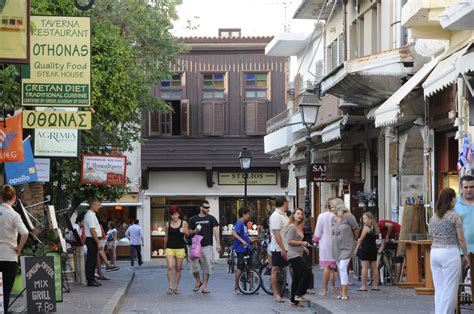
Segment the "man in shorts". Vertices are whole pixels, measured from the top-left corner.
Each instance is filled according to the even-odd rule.
[[[250,220],[250,212],[248,208],[243,207],[239,209],[239,218],[235,224],[234,229],[232,233],[233,237],[233,248],[236,253],[237,257],[237,269],[235,273],[235,280],[234,293],[237,294],[239,290],[238,287],[238,279],[245,267],[245,261],[244,257],[249,253],[250,244],[251,242],[250,240],[246,223]]]
[[[270,231],[271,235],[270,250],[272,257],[272,269],[271,274],[272,288],[275,301],[279,303],[284,302],[278,290],[278,277],[281,270],[288,264],[286,252],[287,245],[283,230],[288,225],[289,219],[286,213],[288,209],[288,201],[285,196],[275,197],[275,203],[276,207],[269,220]]]
[[[201,258],[192,260],[190,264],[190,270],[196,281],[195,287],[193,289],[194,292],[198,292],[202,288],[202,293],[209,294],[208,286],[207,288],[209,277],[212,273],[213,267],[213,239],[216,238],[216,246],[217,252],[221,251],[219,231],[219,225],[215,217],[209,214],[210,205],[208,201],[204,200],[201,204],[200,209],[200,213],[197,215],[190,218],[189,226],[190,235],[199,234],[204,237],[201,242],[202,250],[202,254]],[[203,279],[201,282],[200,274],[201,270],[203,274]]]

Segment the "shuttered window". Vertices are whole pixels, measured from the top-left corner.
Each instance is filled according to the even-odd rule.
[[[221,136],[225,134],[225,126],[224,103],[222,102],[206,102],[201,104],[202,114],[202,128],[201,128],[203,136]]]
[[[165,135],[174,136],[190,136],[190,123],[189,119],[190,115],[190,109],[189,100],[169,101],[168,104],[171,108],[172,111],[168,112],[149,112],[149,135],[152,136],[156,135],[167,136]]]
[[[160,133],[160,127],[159,123],[160,117],[160,113],[158,112],[150,112],[149,115],[149,134],[152,135],[156,135]]]
[[[246,135],[266,135],[266,122],[268,118],[268,102],[265,100],[247,100],[245,104],[245,131]]]

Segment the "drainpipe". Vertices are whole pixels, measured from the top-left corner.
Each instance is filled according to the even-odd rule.
[[[344,61],[348,60],[348,45],[347,26],[347,6],[348,0],[344,0],[342,1],[343,7],[343,26],[344,46],[344,52],[343,57]]]

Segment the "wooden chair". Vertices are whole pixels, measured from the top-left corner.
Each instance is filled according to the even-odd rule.
[[[464,305],[468,305],[470,310],[472,310],[472,306],[474,305],[474,295],[473,297],[474,289],[474,253],[469,253],[470,267],[470,272],[471,282],[470,284],[460,283],[459,285],[457,303],[456,309],[456,313],[459,314],[461,313],[461,306]],[[471,290],[471,294],[466,293],[465,290],[466,287],[470,287]]]

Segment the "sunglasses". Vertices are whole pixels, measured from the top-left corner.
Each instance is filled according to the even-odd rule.
[[[209,206],[201,206],[202,208],[209,209],[211,207]]]

